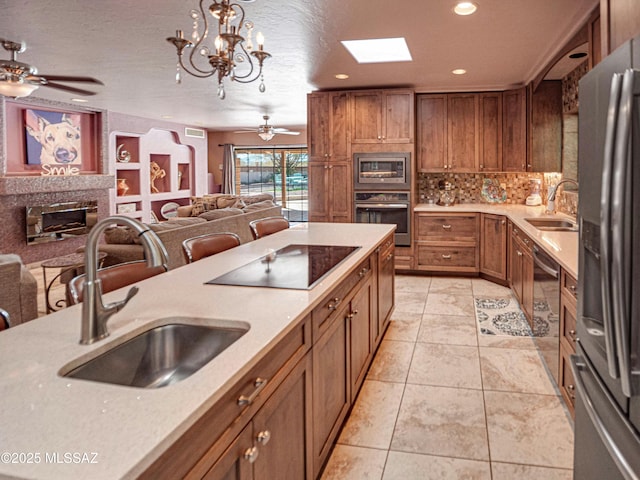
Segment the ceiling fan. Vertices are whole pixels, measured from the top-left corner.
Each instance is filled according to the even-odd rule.
[[[285,128],[277,128],[273,126],[268,124],[270,116],[264,114],[263,118],[265,122],[264,124],[259,126],[256,128],[246,129],[238,131],[232,133],[257,133],[264,141],[268,141],[272,139],[276,134],[289,135],[298,135],[301,133],[296,131],[291,131]]]
[[[97,93],[75,87],[65,85],[56,82],[79,82],[103,85],[101,81],[91,77],[77,76],[49,75],[38,75],[37,68],[17,60],[17,54],[26,51],[26,45],[24,42],[18,43],[0,38],[0,43],[5,50],[11,53],[11,60],[0,59],[0,95],[12,97],[26,97],[41,86],[54,88],[81,95],[93,95]]]

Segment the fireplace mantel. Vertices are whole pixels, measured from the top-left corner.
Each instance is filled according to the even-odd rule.
[[[115,188],[115,175],[79,175],[77,176],[8,176],[0,177],[0,197],[5,196],[24,195],[40,193],[51,193],[69,191],[95,190]]]

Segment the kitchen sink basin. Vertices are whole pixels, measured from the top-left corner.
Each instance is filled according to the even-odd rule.
[[[533,226],[540,230],[549,231],[577,231],[578,229],[576,223],[570,220],[565,219],[553,218],[526,218],[525,220]]]
[[[224,326],[195,325],[177,322],[185,317],[176,317],[169,320],[176,322],[152,328],[62,375],[67,377],[105,383],[144,388],[159,388],[176,383],[190,376],[218,355],[242,336],[249,330],[249,325],[242,322],[224,322]]]

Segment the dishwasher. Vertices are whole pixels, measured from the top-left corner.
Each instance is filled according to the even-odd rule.
[[[533,338],[537,348],[557,384],[559,372],[560,327],[559,323],[560,305],[560,265],[545,252],[535,244],[533,248],[534,270],[534,289]]]

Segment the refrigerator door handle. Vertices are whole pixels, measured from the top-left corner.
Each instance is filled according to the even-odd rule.
[[[625,457],[620,448],[612,437],[597,411],[595,407],[592,399],[582,377],[584,374],[588,375],[594,371],[587,358],[576,355],[570,355],[570,367],[573,374],[577,392],[581,397],[587,413],[591,422],[601,439],[604,445],[619,469],[625,479],[638,479],[636,473]],[[617,405],[615,400],[611,397],[606,387],[596,375],[592,375],[601,390],[607,397],[611,405]]]
[[[600,212],[601,227],[600,232],[600,257],[602,302],[606,357],[609,375],[613,378],[618,378],[619,374],[616,353],[612,305],[611,276],[611,240],[610,236],[611,222],[612,173],[614,160],[616,128],[618,117],[618,110],[623,74],[614,74],[612,78],[606,126],[604,150]]]
[[[630,143],[633,108],[633,94],[635,74],[631,68],[624,72],[618,115],[618,127],[616,131],[615,150],[613,172],[611,215],[612,277],[611,288],[613,303],[613,311],[622,393],[628,397],[632,397],[629,344],[630,326],[629,291],[631,247],[630,234],[631,226],[629,200],[631,168]]]

